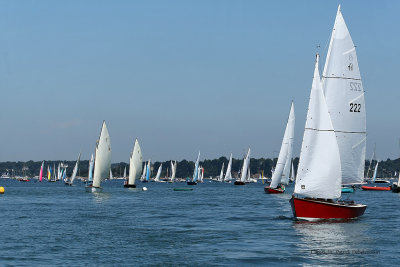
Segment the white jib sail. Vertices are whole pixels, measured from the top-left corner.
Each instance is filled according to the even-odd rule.
[[[81,153],[79,153],[78,158],[75,164],[72,175],[70,179],[70,183],[71,185],[74,181],[76,177],[78,169],[80,159]]]
[[[379,162],[377,162],[377,163],[374,170],[373,176],[373,180],[371,181],[375,182],[376,181],[377,173]]]
[[[142,155],[141,148],[139,144],[138,139],[136,139],[135,142],[133,149],[130,156],[129,175],[128,185],[135,185],[136,179],[138,179],[140,174],[142,171]],[[145,172],[143,172],[144,176]]]
[[[105,121],[103,121],[102,129],[100,135],[99,139],[96,145],[95,159],[94,172],[93,183],[93,187],[100,187],[101,181],[103,181],[109,176],[111,165],[111,147],[110,138]]]
[[[155,178],[155,181],[158,182],[160,181],[160,178],[162,169],[162,165],[161,163],[158,169],[157,174]]]
[[[240,181],[242,182],[246,182],[248,173],[248,169],[250,162],[250,149],[249,147],[248,152],[244,160],[244,161],[241,173],[241,177]]]
[[[277,188],[280,183],[287,185],[288,184],[290,169],[290,163],[292,155],[292,151],[294,132],[294,125],[295,121],[294,110],[293,102],[292,101],[287,123],[286,126],[277,163],[273,174],[272,179],[270,186],[272,188]]]
[[[223,176],[224,164],[223,162],[222,166],[219,178],[218,180],[221,181],[223,181]]]
[[[126,167],[125,165],[123,176],[124,179],[126,179]]]
[[[355,47],[343,17],[339,6],[337,13],[335,22],[331,37],[329,48],[323,73],[323,87],[327,105],[336,135],[339,148],[342,166],[342,184],[355,184],[363,182],[365,160],[366,142],[366,114],[363,85],[361,79]]]
[[[312,86],[309,103],[299,163],[294,193],[307,197],[318,198],[333,199],[341,197],[341,165],[339,149],[323,92],[321,86],[320,78],[318,68],[319,56],[317,55]]]
[[[225,175],[224,181],[228,181],[232,180],[231,172],[232,162],[232,154],[231,152],[230,157],[227,168]]]
[[[144,180],[146,176],[147,164],[147,162],[145,162],[142,174],[141,179]]]

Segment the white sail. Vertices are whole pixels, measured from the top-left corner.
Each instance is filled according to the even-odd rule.
[[[223,177],[224,163],[223,163],[220,174],[219,179],[217,180],[222,181],[223,181],[223,178],[225,177]]]
[[[90,182],[93,181],[93,174],[94,160],[94,156],[92,153],[91,158],[89,162],[88,178],[89,183]]]
[[[377,173],[379,162],[377,162],[377,165],[376,163],[374,171],[372,181],[375,182],[377,174]]]
[[[162,169],[162,164],[160,164],[160,165],[157,172],[155,179],[156,182],[159,182],[160,180],[161,173]]]
[[[175,164],[172,160],[171,162],[171,180],[173,181],[175,178],[176,174],[176,170],[177,164],[175,160]]]
[[[110,167],[109,175],[109,179],[112,180],[113,178],[113,176],[111,168]]]
[[[141,179],[142,180],[144,180],[146,176],[147,166],[147,162],[145,162],[142,174]]]
[[[342,184],[351,184],[362,183],[364,174],[366,143],[366,114],[363,85],[361,79],[355,47],[346,25],[339,6],[331,38],[323,73],[323,85],[326,101],[333,126],[336,135],[339,148],[342,166]]]
[[[320,78],[318,68],[319,56],[317,55],[312,86],[309,103],[299,163],[294,193],[307,197],[330,199],[339,198],[341,195],[341,165],[339,149],[323,92],[321,86]]]
[[[199,151],[197,159],[195,165],[193,177],[193,181],[197,181],[198,180],[198,176],[199,172],[198,174],[199,165],[200,151]]]
[[[225,175],[224,181],[228,181],[232,180],[231,172],[232,162],[232,154],[231,152],[230,157],[227,168]]]
[[[77,173],[80,160],[81,153],[79,153],[78,158],[75,164],[72,175],[70,179],[70,183],[71,185],[74,181],[76,177]]]
[[[126,179],[126,167],[125,165],[123,176],[124,179]]]
[[[142,155],[141,148],[139,144],[138,139],[136,139],[135,142],[133,149],[130,156],[129,175],[128,185],[135,185],[136,181],[139,177],[139,176],[142,171]],[[146,172],[143,172],[143,177],[145,173]]]
[[[111,147],[110,138],[105,121],[103,121],[102,129],[100,135],[98,142],[97,140],[95,155],[94,172],[93,183],[93,187],[100,187],[101,181],[104,181],[109,175],[111,167]]]
[[[294,107],[293,103],[292,101],[287,123],[286,126],[284,136],[282,142],[280,151],[274,173],[273,174],[271,183],[270,188],[277,188],[280,183],[287,185],[288,184],[290,169],[290,164],[292,155],[292,151],[294,132],[294,122],[295,124]]]
[[[244,160],[242,169],[241,173],[241,177],[240,181],[242,182],[246,182],[248,173],[248,169],[250,162],[250,149],[249,147],[248,152]]]

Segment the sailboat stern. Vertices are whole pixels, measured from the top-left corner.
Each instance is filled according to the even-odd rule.
[[[334,202],[316,199],[298,198],[293,195],[290,201],[295,219],[304,220],[333,219],[351,219],[359,217],[363,215],[368,205],[361,204],[357,204],[352,202]]]
[[[264,189],[265,193],[270,194],[280,194],[285,192],[285,187],[282,185],[276,188],[272,188],[269,186],[265,186]]]

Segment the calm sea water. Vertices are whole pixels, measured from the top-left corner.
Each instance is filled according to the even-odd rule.
[[[365,192],[360,190],[344,196],[369,205],[363,217],[349,222],[325,222],[311,223],[294,221],[289,202],[293,186],[284,195],[268,195],[263,193],[262,183],[238,186],[207,181],[194,187],[194,192],[174,192],[173,187],[188,187],[182,183],[158,183],[138,184],[148,186],[148,191],[122,188],[122,181],[108,181],[103,184],[103,193],[86,193],[82,183],[77,182],[75,186],[67,187],[61,183],[33,182],[26,183],[2,179],[0,185],[5,187],[5,194],[0,196],[0,265],[30,266],[34,265],[47,266],[61,265],[68,266],[94,265],[98,266],[141,265],[176,266],[224,265],[228,266],[261,265],[334,265],[338,264],[353,265],[397,265],[400,248],[400,195],[389,192]]]

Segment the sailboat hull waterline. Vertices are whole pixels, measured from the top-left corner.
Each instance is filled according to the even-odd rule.
[[[93,193],[97,193],[102,192],[103,188],[101,187],[95,187],[91,185],[92,186],[86,186],[85,188],[86,192]]]
[[[197,185],[197,182],[193,181],[187,181],[187,185]]]
[[[127,181],[124,185],[124,188],[136,188],[136,185],[134,184],[128,184]]]
[[[240,181],[236,181],[235,180],[234,185],[245,185],[245,182]]]
[[[362,190],[367,191],[389,191],[391,190],[391,186],[386,187],[370,186],[362,186],[362,188],[361,186]]]
[[[322,200],[303,198],[298,198],[292,195],[290,202],[295,219],[304,220],[313,220],[346,219],[353,219],[363,215],[368,205],[361,204],[357,204],[352,202],[330,202]]]
[[[284,187],[272,188],[268,186],[264,187],[264,189],[265,193],[272,194],[280,194],[285,192],[285,188]]]

